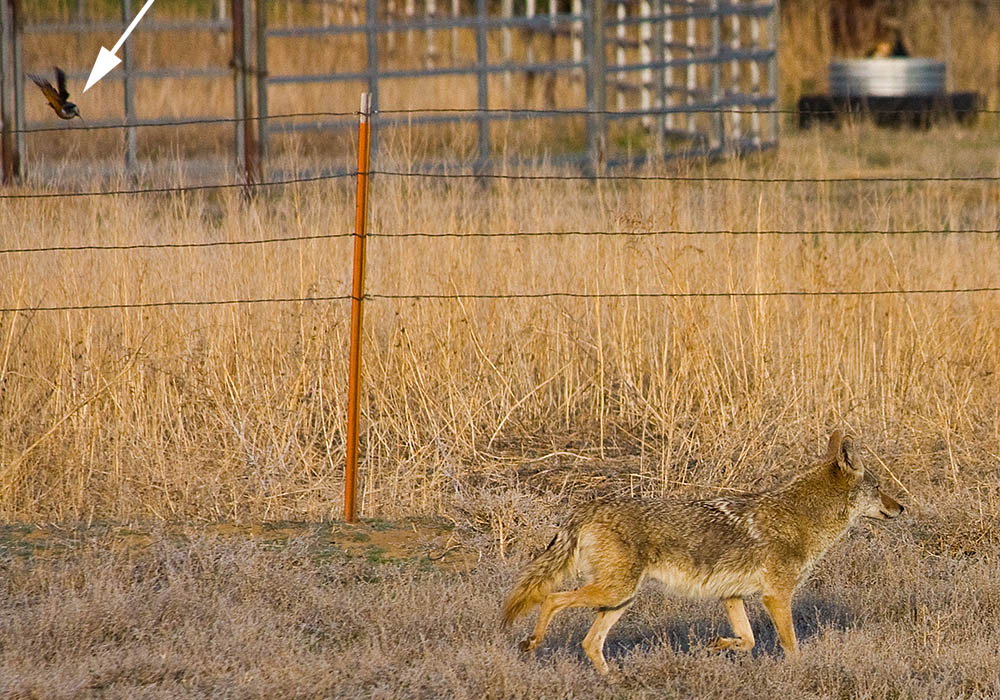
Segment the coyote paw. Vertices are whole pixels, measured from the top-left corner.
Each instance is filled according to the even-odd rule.
[[[739,651],[749,651],[754,645],[754,641],[736,637],[719,637],[708,646],[713,651],[719,652],[728,650]]]

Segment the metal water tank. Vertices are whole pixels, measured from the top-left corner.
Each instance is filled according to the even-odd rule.
[[[943,95],[946,91],[946,68],[944,62],[931,59],[908,58],[880,58],[841,60],[832,61],[829,65],[830,93],[835,96],[871,96],[890,97]]]

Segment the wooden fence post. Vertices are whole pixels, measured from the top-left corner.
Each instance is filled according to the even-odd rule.
[[[2,180],[5,185],[20,181],[22,177],[22,168],[19,147],[23,142],[23,134],[16,131],[20,120],[15,116],[18,111],[17,89],[19,64],[17,0],[0,0],[0,122],[2,130],[0,134],[0,159],[2,163]]]

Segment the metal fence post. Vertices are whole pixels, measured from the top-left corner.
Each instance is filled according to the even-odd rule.
[[[655,72],[654,87],[655,93],[654,103],[659,115],[653,122],[655,131],[653,143],[657,158],[664,156],[664,140],[666,128],[665,111],[667,100],[665,69],[663,65],[665,58],[665,44],[664,29],[668,22],[664,18],[666,11],[664,0],[656,0],[653,12],[661,19],[653,25],[653,52],[654,60],[661,65]]]
[[[477,174],[485,174],[490,156],[490,129],[488,83],[488,49],[486,32],[487,8],[486,0],[476,0],[476,13],[477,17],[476,32],[476,53],[478,144],[478,150],[476,168]]]
[[[583,9],[584,41],[586,48],[586,69],[585,84],[587,116],[587,138],[589,161],[592,174],[598,174],[603,167],[605,157],[607,100],[604,13],[604,0],[593,0]]]
[[[772,145],[776,145],[778,140],[780,115],[778,111],[779,107],[778,94],[778,57],[777,53],[779,25],[779,0],[773,0],[771,14],[768,20],[769,48],[772,53],[768,69],[768,89],[771,100],[770,141]]]
[[[241,19],[242,39],[240,43],[241,55],[241,78],[243,85],[242,91],[244,98],[243,128],[244,134],[244,179],[247,184],[251,185],[259,181],[257,154],[254,132],[252,98],[252,72],[249,57],[249,53],[252,35],[251,15],[253,6],[252,0],[241,0],[243,15]],[[248,189],[248,194],[253,191]]]
[[[379,66],[378,33],[376,29],[378,21],[378,0],[366,0],[365,30],[367,61],[367,79],[369,98],[369,113],[377,111],[379,107]],[[370,135],[373,140],[370,150],[377,152],[377,142],[378,134]]]
[[[346,449],[344,515],[345,521],[350,522],[356,519],[356,506],[361,360],[366,238],[371,136],[370,122],[371,110],[371,93],[362,93],[361,100],[358,139],[358,164],[356,198],[356,219],[355,224],[351,308]]]
[[[134,98],[134,79],[131,72],[135,69],[133,55],[132,42],[126,41],[123,46],[123,86],[124,116],[126,125],[135,123]],[[125,169],[126,177],[131,178],[135,173],[137,142],[135,127],[128,126],[125,130]],[[123,28],[128,27],[133,18],[132,5],[131,0],[122,0],[122,16]]]
[[[257,173],[263,181],[268,147],[268,118],[267,54],[266,50],[267,42],[267,4],[265,0],[256,0],[256,64],[257,118]]]
[[[242,62],[246,52],[242,46],[244,33],[243,28],[244,14],[243,10],[244,0],[232,0],[231,16],[232,50],[232,56],[231,65],[233,69],[234,109],[234,150],[237,172],[244,172],[246,166],[245,157],[244,128],[246,116],[246,97],[241,72],[245,68]]]
[[[724,142],[724,117],[722,111],[721,75],[722,71],[721,9],[719,0],[711,0],[711,27],[712,55],[711,78],[711,106],[712,114],[709,141],[710,151],[723,148]]]

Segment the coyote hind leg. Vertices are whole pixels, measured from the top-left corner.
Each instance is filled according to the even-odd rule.
[[[748,651],[753,648],[755,641],[752,629],[747,616],[742,598],[726,598],[722,601],[727,613],[735,637],[719,637],[712,645],[713,649],[719,651],[725,650]]]
[[[637,581],[631,581],[612,586],[600,583],[590,583],[577,589],[551,594],[543,601],[537,622],[531,635],[520,644],[520,650],[527,652],[532,651],[541,643],[552,617],[561,610],[572,607],[590,607],[600,609],[599,615],[587,637],[590,642],[590,649],[599,640],[602,648],[606,633],[629,604],[637,586]],[[595,664],[600,668],[601,664],[595,660]],[[593,657],[588,649],[588,656]]]
[[[600,610],[582,644],[584,651],[601,674],[606,676],[609,672],[609,668],[603,653],[604,646],[607,635],[612,627],[631,605],[632,597],[614,608]]]

